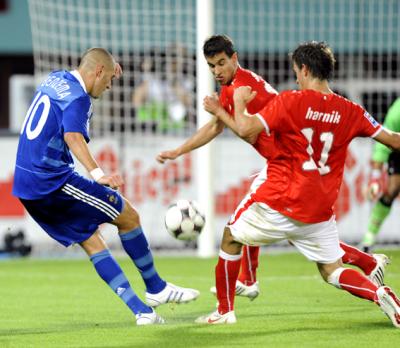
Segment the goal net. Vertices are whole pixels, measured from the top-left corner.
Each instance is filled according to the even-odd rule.
[[[76,67],[81,54],[90,47],[99,46],[109,49],[117,58],[124,70],[124,75],[95,105],[92,132],[108,146],[99,145],[99,158],[112,169],[118,166],[124,169],[127,184],[124,192],[138,207],[147,226],[152,244],[162,247],[178,244],[164,236],[161,217],[166,206],[178,198],[195,198],[197,183],[202,180],[196,176],[194,153],[164,167],[156,166],[154,158],[157,152],[176,146],[196,130],[196,74],[209,74],[204,58],[196,55],[196,0],[190,0],[58,0],[29,0],[36,74],[43,75],[52,70]],[[337,92],[365,106],[373,116],[382,122],[389,105],[400,93],[399,45],[400,35],[400,3],[396,0],[250,0],[214,0],[213,5],[214,33],[228,34],[235,42],[241,65],[258,73],[278,90],[296,88],[288,54],[299,42],[311,40],[326,40],[336,53],[337,67],[332,85]],[[215,144],[213,151],[213,166],[214,186],[209,188],[215,195],[216,231],[222,231],[223,225],[250,185],[249,176],[262,167],[264,162],[248,146],[226,132]],[[344,184],[336,209],[345,240],[356,242],[366,229],[369,207],[361,191],[367,179],[372,142],[360,141],[350,147]],[[400,228],[396,219],[389,218],[386,229],[379,238],[386,242],[396,237],[390,232]],[[196,59],[203,60],[205,71],[196,71]]]

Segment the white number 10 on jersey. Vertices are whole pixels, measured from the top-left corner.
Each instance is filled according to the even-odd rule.
[[[49,114],[50,106],[50,98],[46,95],[41,95],[41,92],[39,92],[32,102],[28,110],[24,121],[22,127],[20,134],[23,134],[24,131],[26,131],[26,135],[29,140],[35,139],[41,132],[47,120]],[[33,130],[32,128],[32,124],[39,107],[43,103],[43,108],[36,126]]]

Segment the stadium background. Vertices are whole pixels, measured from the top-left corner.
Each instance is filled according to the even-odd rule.
[[[254,151],[227,132],[211,145],[211,161],[207,164],[198,159],[197,151],[163,167],[155,162],[155,155],[160,151],[177,145],[196,129],[196,92],[196,78],[200,74],[209,74],[203,57],[196,54],[196,0],[123,1],[93,0],[74,1],[0,0],[0,66],[0,146],[2,157],[0,164],[0,249],[6,235],[23,230],[37,252],[61,251],[59,247],[33,223],[10,193],[18,132],[31,98],[34,87],[49,70],[76,66],[82,51],[93,46],[106,47],[117,56],[124,69],[124,76],[105,97],[95,103],[95,115],[92,126],[94,139],[92,147],[105,170],[121,169],[127,182],[124,192],[134,203],[142,215],[143,224],[154,249],[180,249],[194,247],[173,240],[163,229],[163,213],[169,204],[179,198],[196,198],[204,181],[202,167],[209,164],[212,179],[205,188],[212,194],[211,207],[215,214],[215,222],[209,219],[208,226],[215,237],[209,253],[215,252],[223,225],[248,188],[252,175],[262,168],[263,162]],[[400,27],[399,19],[400,2],[395,0],[264,0],[237,1],[214,1],[213,14],[214,33],[226,33],[235,41],[242,66],[254,70],[279,90],[295,87],[287,53],[303,40],[326,40],[333,47],[338,62],[333,85],[336,91],[364,105],[381,122],[388,106],[400,93],[399,51]],[[143,64],[148,58],[151,63],[150,73],[157,76],[172,74],[175,79],[192,81],[192,101],[183,123],[176,125],[172,122],[161,128],[157,123],[140,120],[132,104],[132,92],[144,78]],[[365,230],[370,206],[363,196],[372,144],[369,140],[357,140],[351,145],[346,164],[345,178],[336,209],[342,239],[356,244]],[[395,243],[400,239],[397,232],[400,228],[399,206],[397,201],[377,240],[381,243]],[[109,228],[103,230],[113,248],[120,248]],[[181,69],[171,73],[167,68],[175,60]],[[196,57],[206,71],[196,73]]]

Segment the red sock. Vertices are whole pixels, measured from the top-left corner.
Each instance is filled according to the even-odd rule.
[[[243,254],[241,262],[241,268],[238,280],[242,282],[243,284],[248,285],[253,285],[256,281],[256,273],[258,266],[258,259],[260,247],[256,246],[250,246],[244,245],[242,251],[243,249]]]
[[[376,290],[379,288],[367,278],[356,270],[347,268],[346,269],[342,268],[342,271],[339,276],[339,283],[341,288],[349,292],[353,295],[362,298],[372,301],[376,301],[377,299],[376,294]]]
[[[356,248],[346,244],[340,241],[340,247],[345,251],[345,255],[342,258],[343,263],[348,264],[354,265],[360,268],[367,275],[369,275],[375,267],[377,263],[374,257],[369,254],[363,252]]]
[[[215,269],[216,282],[217,294],[217,298],[219,303],[218,310],[220,314],[224,314],[234,309],[234,304],[236,281],[238,276],[241,260],[241,255],[230,255],[220,251],[219,259]]]

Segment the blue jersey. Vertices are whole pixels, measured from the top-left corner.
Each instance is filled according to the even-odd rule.
[[[92,107],[90,98],[77,78],[73,75],[78,72],[57,71],[50,74],[42,84],[38,87],[23,124],[19,141],[14,178],[13,194],[18,197],[29,200],[38,199],[60,188],[74,171],[74,162],[68,147],[64,140],[64,133],[69,132],[78,132],[82,134],[87,142],[89,142],[89,122],[92,112]]]

